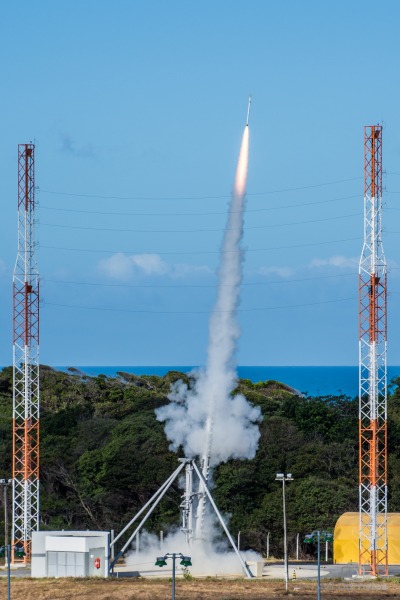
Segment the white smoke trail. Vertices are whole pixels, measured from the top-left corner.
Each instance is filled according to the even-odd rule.
[[[173,388],[170,395],[170,404],[161,408],[156,411],[158,420],[165,421],[165,432],[171,443],[171,448],[175,450],[182,446],[186,457],[191,458],[198,456],[203,457],[203,474],[208,475],[208,460],[214,466],[231,458],[253,458],[256,452],[260,433],[256,423],[260,418],[260,409],[250,405],[242,394],[231,395],[238,383],[234,363],[236,347],[240,332],[237,320],[237,309],[239,301],[243,254],[240,245],[243,233],[245,199],[248,165],[249,129],[246,124],[243,136],[227,223],[222,244],[219,272],[219,280],[216,303],[209,322],[209,342],[206,368],[196,373],[196,383],[190,390],[183,382],[178,382]]]
[[[237,342],[240,332],[236,318],[236,310],[239,302],[240,286],[242,278],[242,252],[240,244],[243,234],[245,198],[248,168],[249,129],[246,125],[243,135],[229,213],[222,246],[219,273],[219,282],[216,303],[210,319],[209,334],[208,361],[203,385],[208,399],[208,410],[206,426],[206,439],[203,454],[203,473],[207,479],[209,463],[213,454],[212,441],[220,432],[212,433],[215,427],[214,420],[219,417],[224,418],[224,413],[216,414],[219,408],[226,408],[218,401],[222,398],[229,398],[230,394],[236,385],[236,373],[234,369],[234,358]]]
[[[117,572],[132,571],[138,571],[142,577],[171,575],[171,560],[165,568],[154,567],[155,558],[168,552],[180,552],[191,556],[192,565],[189,569],[191,576],[216,576],[229,575],[239,577],[243,575],[241,566],[235,554],[229,550],[227,544],[222,540],[218,546],[206,540],[203,544],[197,544],[187,547],[185,536],[181,531],[173,531],[165,534],[162,544],[158,536],[145,531],[141,532],[139,545],[140,551],[136,554],[136,548],[125,556],[125,568],[117,567]],[[259,561],[263,558],[253,551],[247,551],[242,554],[245,561]],[[176,572],[179,577],[184,571],[178,560],[176,566]]]

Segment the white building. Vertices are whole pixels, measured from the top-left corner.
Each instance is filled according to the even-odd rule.
[[[110,536],[109,532],[93,531],[41,531],[32,533],[31,577],[35,578],[48,577],[108,577],[109,571],[109,550]]]

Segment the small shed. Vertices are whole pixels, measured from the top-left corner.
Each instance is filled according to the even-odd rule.
[[[359,558],[359,512],[348,512],[340,516],[336,524],[334,531],[334,539],[333,546],[334,562],[339,564],[350,563],[350,562],[358,564]],[[400,565],[400,513],[388,513],[388,565]]]
[[[32,534],[31,576],[35,578],[48,577],[108,577],[109,571],[109,550],[110,536],[109,532],[93,531],[39,531]]]

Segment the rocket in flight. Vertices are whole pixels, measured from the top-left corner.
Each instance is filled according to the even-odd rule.
[[[249,97],[248,104],[247,117],[246,121],[246,125],[247,127],[249,123],[249,119],[251,104],[251,94]]]

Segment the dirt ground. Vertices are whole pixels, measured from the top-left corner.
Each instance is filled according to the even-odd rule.
[[[41,580],[12,578],[11,583],[11,596],[12,600],[152,600],[163,600],[171,598],[171,580],[148,580],[139,578],[115,579],[53,579]],[[286,598],[284,583],[264,580],[233,580],[209,578],[205,579],[181,580],[176,581],[176,600],[275,600],[279,598]],[[324,600],[344,600],[348,598],[356,600],[373,600],[383,598],[400,598],[400,580],[354,583],[347,583],[336,580],[323,581],[321,597]],[[317,597],[316,583],[290,583],[289,596],[301,600],[309,600]],[[0,586],[0,598],[6,598],[7,580],[1,577]]]

